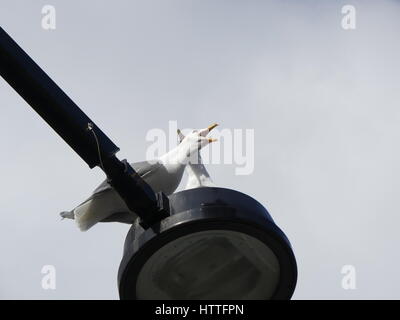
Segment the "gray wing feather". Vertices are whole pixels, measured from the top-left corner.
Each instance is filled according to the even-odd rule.
[[[154,174],[157,170],[158,169],[163,166],[162,165],[161,162],[157,161],[141,161],[143,162],[139,162],[131,164],[131,165],[136,172],[143,178],[145,179],[148,175]]]
[[[149,177],[155,173],[162,165],[159,161],[144,161],[140,162],[132,163],[131,165],[136,172],[144,179],[148,178]],[[108,192],[112,190],[114,190],[110,184],[109,184],[107,179],[106,179],[93,191],[92,195],[79,205],[80,206],[90,200],[104,193],[104,192]]]

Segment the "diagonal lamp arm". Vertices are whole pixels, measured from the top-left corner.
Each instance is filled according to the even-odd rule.
[[[120,150],[95,124],[35,62],[27,54],[0,26],[0,74],[10,85],[63,139],[91,168],[97,166],[101,167],[107,176],[110,183],[123,199],[129,208],[141,218],[141,224],[146,228],[169,213],[168,198],[163,194],[155,194],[151,188],[134,170],[127,161],[121,161],[114,155]]]

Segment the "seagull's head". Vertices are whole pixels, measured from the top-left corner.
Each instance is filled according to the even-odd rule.
[[[182,151],[180,153],[184,158],[185,163],[188,158],[197,154],[199,150],[210,143],[217,141],[217,139],[207,137],[207,134],[219,124],[213,124],[203,129],[193,130],[185,136],[179,129],[177,130],[179,141],[178,149]]]
[[[193,130],[188,134],[186,136],[178,129],[177,131],[179,139],[179,144],[183,146],[184,145],[189,147],[190,152],[196,151],[202,148],[210,143],[217,141],[217,139],[215,139],[207,137],[207,134],[213,129],[219,125],[215,123],[211,125],[206,128],[197,130]]]

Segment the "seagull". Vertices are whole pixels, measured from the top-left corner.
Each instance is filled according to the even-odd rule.
[[[186,171],[188,176],[188,179],[184,190],[186,190],[203,187],[215,187],[215,185],[203,163],[200,153],[200,150],[197,150],[191,157],[188,162],[186,167]],[[180,143],[184,140],[185,137],[179,128],[177,131]],[[196,161],[191,161],[192,157],[197,157]],[[218,125],[219,124],[215,124],[213,128]],[[205,131],[202,131],[203,135]]]
[[[218,125],[213,124],[204,129],[194,130],[180,141],[180,143],[174,148],[154,161],[144,161],[130,164],[133,168],[155,192],[163,192],[167,195],[172,194],[181,182],[184,170],[188,162],[190,157],[200,149],[212,142],[216,141],[216,139],[206,137],[209,132]],[[123,200],[111,185],[105,180],[95,189],[90,197],[70,211],[66,211],[59,213],[62,218],[74,219],[78,227],[82,231],[86,231],[99,222],[118,222],[131,224],[136,220],[137,215],[129,209]]]

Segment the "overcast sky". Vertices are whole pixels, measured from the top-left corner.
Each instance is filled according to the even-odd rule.
[[[235,189],[251,195],[265,206],[292,243],[298,263],[298,282],[294,299],[319,299],[400,298],[399,214],[400,160],[399,144],[400,132],[400,41],[400,1],[290,1],[188,0],[130,1],[43,1],[1,0],[0,5],[0,24],[59,85],[122,149],[118,156],[133,161],[143,160],[150,143],[145,138],[149,129],[158,128],[167,131],[169,120],[176,120],[181,127],[200,128],[217,121],[223,128],[255,129],[254,174],[235,176],[235,165],[217,164],[208,166],[211,175],[219,186]],[[58,212],[71,209],[85,199],[104,177],[100,169],[90,169],[4,81],[0,78],[0,143],[2,156],[0,162],[0,299],[118,299],[117,273],[124,241],[129,225],[101,224],[83,234],[71,221],[60,221]],[[41,26],[41,9],[46,3],[56,7],[56,30],[44,31]],[[57,290],[42,290],[42,265],[54,265],[57,273]],[[351,3],[356,9],[356,30],[343,30],[341,7]],[[345,264],[356,267],[356,290],[343,290],[341,269]]]

